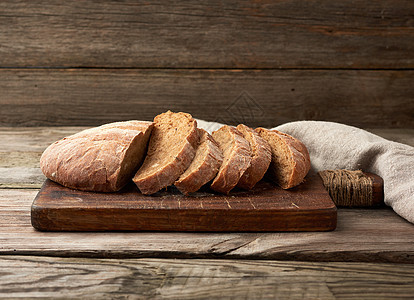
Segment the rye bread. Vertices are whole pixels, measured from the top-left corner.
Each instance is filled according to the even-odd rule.
[[[135,121],[127,121],[125,122],[116,122],[85,130],[62,139],[50,145],[43,153],[40,160],[40,167],[46,177],[66,187],[87,191],[104,192],[114,192],[119,190],[129,182],[141,163],[145,154],[149,137],[153,126],[153,122]]]
[[[243,135],[245,139],[249,142],[252,154],[251,164],[243,174],[238,183],[237,186],[248,190],[252,189],[258,181],[260,181],[264,176],[268,168],[271,161],[271,152],[270,147],[266,140],[261,137],[251,128],[242,124],[238,124],[237,128]]]
[[[218,145],[209,133],[202,129],[198,129],[199,133],[200,139],[195,156],[189,167],[187,169],[174,184],[182,193],[186,195],[190,193],[195,192],[201,188],[205,184],[215,177],[223,161],[223,155]]]
[[[224,159],[216,177],[214,179],[211,185],[211,188],[216,191],[221,193],[228,194],[237,184],[243,174],[250,165],[252,159],[250,146],[248,141],[243,136],[236,128],[225,125],[218,130],[213,132],[212,135],[214,139],[218,144],[220,149],[223,153]]]
[[[255,131],[270,144],[272,159],[268,171],[269,176],[266,176],[279,185],[284,189],[288,189],[300,184],[310,170],[310,159],[308,151],[305,145],[300,141],[289,135],[276,130],[271,130],[263,128],[256,128]]]
[[[139,189],[143,194],[152,194],[172,184],[189,166],[195,155],[195,148],[198,142],[198,137],[197,124],[190,114],[179,112],[180,113],[168,112],[156,116],[154,119],[154,126],[149,143],[147,155],[141,167],[134,176],[133,180]]]

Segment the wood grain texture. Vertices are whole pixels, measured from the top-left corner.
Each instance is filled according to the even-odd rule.
[[[211,1],[204,3],[189,1],[182,3],[167,1],[153,1],[146,3],[136,3],[124,1],[106,1],[96,5],[95,1],[70,2],[48,1],[46,6],[43,0],[17,2],[9,0],[0,2],[0,67],[92,67],[101,67],[244,68],[414,68],[413,44],[414,40],[414,3],[409,0],[351,1],[327,1],[317,0],[304,2],[299,0],[279,1]]]
[[[412,101],[414,93],[414,71],[298,70],[94,70],[87,69],[55,70],[20,70],[0,69],[0,126],[70,126],[77,125],[92,126],[110,122],[131,119],[152,120],[154,116],[167,110],[188,112],[197,118],[231,124],[243,123],[253,127],[272,127],[286,122],[298,120],[322,120],[339,122],[360,127],[397,127],[414,128],[414,102]]]
[[[35,128],[22,128],[21,129],[0,127],[0,139],[2,142],[0,146],[0,188],[40,188],[46,178],[42,173],[39,166],[40,156],[47,146],[59,139],[85,129],[81,127],[49,128],[51,127]]]
[[[339,262],[329,263],[236,260],[132,259],[126,260],[110,259],[60,258],[21,256],[0,256],[0,297],[51,298],[126,299],[149,299],[160,298],[165,299],[313,299],[410,299],[414,294],[414,266],[398,264],[344,263]]]
[[[37,229],[43,231],[182,231],[227,232],[237,231],[244,232],[289,231],[327,231],[336,229],[337,215],[337,210],[328,193],[325,189],[319,175],[307,176],[301,185],[285,191],[271,183],[263,181],[257,184],[253,190],[247,191],[239,189],[233,189],[229,195],[218,194],[209,189],[205,188],[188,196],[184,196],[176,189],[172,187],[149,196],[141,194],[135,184],[131,183],[118,193],[93,193],[73,190],[47,180],[36,197],[31,207],[31,223]]]
[[[24,157],[17,157],[18,153],[25,153],[31,157],[40,155],[50,144],[64,137],[91,127],[74,126],[76,127],[0,127],[0,139],[3,143],[0,143],[0,153],[4,155],[7,153],[15,153],[6,155],[12,155],[18,159],[2,160],[0,163],[1,166],[5,166],[9,161],[8,166],[12,166],[14,164],[18,165],[17,161],[23,161]],[[28,164],[34,164],[33,160]],[[32,155],[28,154],[32,152]],[[27,167],[27,164],[23,165]]]
[[[12,189],[0,189],[0,255],[34,255],[70,257],[102,257],[123,258],[146,257],[179,258],[215,258],[268,259],[312,261],[337,261],[414,263],[414,226],[397,215],[391,209],[339,209],[337,230],[331,232],[251,233],[230,233],[140,232],[107,232],[103,233],[71,232],[38,232],[30,224],[30,206],[38,190]]]

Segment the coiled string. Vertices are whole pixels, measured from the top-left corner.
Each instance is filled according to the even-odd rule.
[[[366,175],[360,170],[355,171],[347,170],[327,170],[318,172],[323,181],[325,187],[329,193],[334,203],[338,206],[354,207],[363,206],[371,206],[373,203],[373,184],[372,179]]]

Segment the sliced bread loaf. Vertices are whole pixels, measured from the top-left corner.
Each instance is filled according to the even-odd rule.
[[[169,111],[159,115],[154,118],[154,126],[149,143],[147,155],[141,167],[134,176],[133,180],[143,194],[152,194],[172,184],[189,166],[195,155],[195,148],[198,142],[198,137],[197,124],[190,114],[180,112],[176,113]]]
[[[255,131],[269,143],[271,149],[272,157],[268,172],[269,172],[270,178],[284,189],[289,189],[301,183],[310,169],[310,159],[308,151],[305,145],[300,141],[289,135],[276,130],[271,130],[263,128],[256,128]]]
[[[223,153],[224,159],[216,177],[211,184],[211,188],[216,191],[227,194],[235,187],[243,174],[250,165],[252,159],[250,146],[248,141],[243,136],[236,128],[225,125],[218,130],[213,132],[212,135],[214,139],[218,144],[220,149]]]
[[[66,137],[54,143],[47,148],[42,155],[40,161],[40,167],[45,176],[50,179],[67,187],[86,191],[107,192],[114,192],[119,190],[129,182],[141,163],[145,154],[149,137],[153,126],[153,122],[133,121],[112,123],[82,131],[76,134]]]
[[[261,180],[265,174],[268,168],[271,161],[271,152],[270,147],[266,140],[261,137],[251,128],[242,124],[238,124],[237,128],[243,135],[245,139],[249,142],[251,150],[252,156],[251,164],[243,174],[236,186],[249,190],[253,188],[257,182]]]
[[[187,169],[174,184],[183,194],[188,194],[197,191],[205,184],[215,177],[223,161],[223,154],[219,147],[208,132],[202,129],[198,129],[199,133],[200,139],[195,156],[189,167]]]

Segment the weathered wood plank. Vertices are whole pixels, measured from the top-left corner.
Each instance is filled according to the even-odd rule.
[[[48,1],[46,6],[42,0],[17,2],[9,0],[0,2],[0,67],[16,67],[39,66],[102,67],[247,68],[414,68],[413,44],[414,40],[414,2],[409,0],[351,1],[328,1],[317,0],[304,3],[300,0],[278,1],[210,1],[206,3],[191,0],[181,4],[169,1],[152,1],[148,3],[133,3],[125,1],[106,1],[97,5],[93,0],[77,2]]]
[[[13,154],[6,154],[14,157],[9,161],[17,161],[16,160],[22,161],[39,156],[41,152],[43,152],[48,145],[66,136],[70,135],[87,128],[89,128],[77,126],[75,127],[0,127],[0,152],[4,155],[9,152]],[[12,164],[7,164],[6,156],[1,156],[0,158],[5,158],[0,161],[0,166],[12,166]],[[23,152],[27,153],[28,157],[18,156]],[[34,161],[32,161],[22,166],[34,165]],[[22,165],[17,163],[15,165]]]
[[[109,259],[63,258],[12,256],[0,256],[0,297],[27,297],[58,298],[63,296],[67,298],[92,298],[97,299],[130,298],[207,299],[238,299],[242,298],[267,299],[394,299],[411,298],[414,294],[414,266],[397,264],[341,263],[294,262],[234,260],[133,259],[127,260]]]
[[[31,188],[38,189],[42,185],[46,178],[41,171],[39,167],[0,167],[0,188],[8,188],[12,189],[17,188]],[[0,152],[0,156],[2,155]]]
[[[0,126],[71,126],[78,125],[90,126],[118,120],[135,119],[150,120],[156,115],[169,109],[177,111],[186,111],[201,119],[233,124],[242,123],[252,126],[272,127],[282,123],[297,120],[324,120],[340,122],[361,127],[399,127],[414,128],[414,84],[414,71],[367,71],[345,70],[336,71],[316,70],[105,70],[78,69],[74,70],[20,70],[0,69]]]
[[[41,154],[48,145],[66,136],[86,128],[83,127],[63,127],[10,128],[0,127],[0,188],[34,188],[39,189],[46,178],[42,173],[39,167],[39,162]]]
[[[96,257],[118,257],[125,258],[142,257],[207,258],[277,259],[282,260],[327,261],[380,262],[414,263],[414,226],[401,218],[389,209],[338,209],[338,227],[334,232],[292,233],[269,232],[265,233],[197,233],[131,232],[80,233],[42,232],[35,231],[30,222],[30,206],[38,190],[10,189],[0,189],[0,254],[9,255],[24,255]]]

